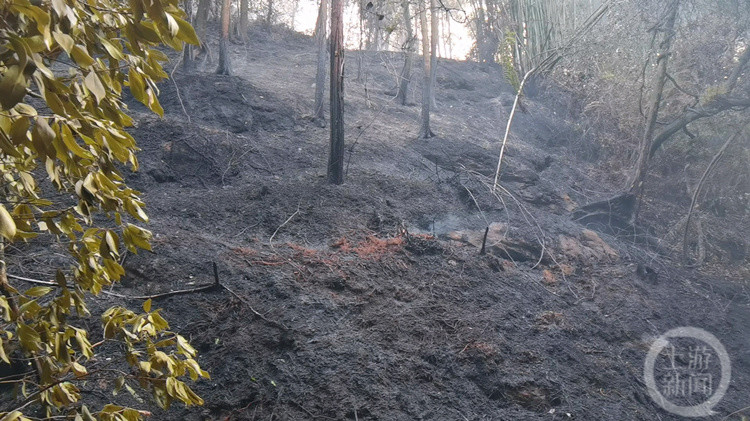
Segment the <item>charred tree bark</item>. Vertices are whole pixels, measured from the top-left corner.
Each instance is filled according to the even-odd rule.
[[[327,174],[329,183],[336,184],[342,184],[344,180],[343,166],[344,162],[344,120],[343,85],[344,79],[343,4],[342,0],[332,0],[331,9],[331,27],[330,31],[331,41],[330,64],[331,62],[330,105],[331,130],[330,135],[330,151]]]
[[[265,19],[265,23],[269,29],[271,27],[273,18],[274,10],[274,4],[273,0],[268,0],[267,7],[267,9]]]
[[[194,58],[194,48],[192,44],[187,43],[183,43],[183,70],[189,73],[196,72],[196,64]],[[187,20],[192,26],[193,22],[193,0],[185,0],[185,11]]]
[[[411,21],[410,4],[409,0],[404,0],[402,3],[402,8],[404,21],[406,32],[406,40],[403,46],[404,54],[405,58],[403,67],[399,77],[399,84],[396,99],[401,105],[406,105],[407,99],[408,87],[411,79],[411,75],[413,64],[413,47],[415,40],[415,38]]]
[[[656,53],[657,61],[656,72],[653,92],[649,101],[648,112],[646,118],[646,126],[640,146],[638,159],[635,174],[628,191],[612,198],[585,205],[573,215],[579,222],[605,222],[611,229],[622,230],[634,224],[637,218],[640,198],[644,190],[644,184],[647,173],[650,156],[650,151],[654,142],[654,135],[665,84],[667,80],[668,61],[674,36],[674,28],[681,0],[672,0],[668,6],[665,19],[655,30],[659,31],[663,34]]]
[[[228,49],[228,43],[230,24],[230,20],[231,0],[223,0],[222,7],[222,30],[220,42],[219,63],[216,73],[223,75],[232,75],[231,66]]]
[[[693,266],[693,267],[703,263],[701,259],[696,262],[691,262],[689,255],[690,248],[689,237],[691,218],[704,183],[708,175],[713,169],[728,147],[732,143],[741,136],[746,125],[734,135],[729,138],[725,142],[714,156],[701,177],[696,187],[692,197],[691,202],[686,219],[683,237],[683,264],[688,267]]]
[[[313,113],[314,122],[321,128],[326,126],[326,121],[324,107],[324,92],[327,73],[326,63],[327,55],[326,43],[327,39],[326,35],[328,0],[320,0],[319,8],[315,32],[315,37],[317,48],[317,65],[315,91],[315,101]]]
[[[248,19],[249,5],[249,0],[241,0],[239,14],[240,12],[239,21],[239,36],[242,42],[248,42],[248,29],[249,23]]]
[[[420,11],[420,20],[422,40],[423,68],[422,107],[421,114],[421,126],[418,137],[422,139],[427,139],[435,136],[430,127],[430,109],[432,93],[432,74],[431,70],[433,62],[431,48],[430,35],[428,26],[426,9],[423,6]],[[435,5],[435,0],[430,0],[430,4],[431,8]]]
[[[657,50],[657,64],[654,89],[649,104],[646,126],[640,148],[638,161],[635,175],[628,192],[638,199],[643,194],[645,178],[647,174],[651,148],[654,141],[654,136],[660,107],[667,78],[668,61],[674,36],[674,27],[680,3],[680,0],[673,0],[668,9],[665,24],[658,29],[664,34]],[[637,213],[638,200],[637,199],[634,217]]]
[[[196,15],[195,21],[195,25],[196,33],[203,44],[207,31],[207,24],[209,12],[210,4],[210,0],[199,0]]]
[[[436,73],[437,71],[437,55],[439,35],[439,9],[436,0],[431,0],[430,5],[431,15],[430,13],[431,25],[431,35],[430,64],[430,105],[433,110],[437,108],[437,104],[435,100]]]
[[[726,94],[717,96],[712,100],[707,103],[694,108],[689,109],[679,117],[667,124],[655,138],[651,146],[650,153],[652,157],[660,147],[675,134],[680,131],[686,129],[687,125],[699,119],[706,117],[711,117],[724,111],[750,108],[750,99],[747,95],[740,97],[734,96],[733,92],[741,76],[748,66],[750,62],[750,48],[746,48],[745,52],[739,59],[737,65],[732,72],[726,84]]]

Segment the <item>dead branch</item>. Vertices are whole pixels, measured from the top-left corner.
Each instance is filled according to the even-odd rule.
[[[223,284],[219,283],[219,285],[230,293],[241,302],[246,305],[255,316],[268,323],[284,331],[288,331],[291,329],[280,322],[275,321],[267,318],[262,314],[255,310],[249,302],[241,296]]]
[[[750,97],[743,98],[724,96],[719,95],[705,105],[689,109],[682,115],[671,122],[655,137],[650,150],[650,156],[653,156],[665,142],[671,138],[671,136],[680,131],[691,123],[699,119],[716,115],[724,111],[750,108]]]
[[[505,134],[503,139],[499,156],[492,189],[492,193],[495,193],[498,182],[502,160],[505,148],[510,131],[511,124],[518,106],[520,97],[523,92],[523,87],[529,76],[535,72],[537,68],[531,68],[524,76],[519,86],[519,88],[514,100],[513,106],[507,123]]]
[[[299,213],[300,209],[298,204],[297,210],[293,213],[278,227],[277,228],[269,239],[269,243],[272,247],[273,246],[272,242],[274,238],[280,229],[286,225],[287,223],[291,221],[291,219]]]
[[[739,130],[739,131],[729,138],[727,140],[716,153],[702,175],[694,191],[688,212],[683,237],[683,260],[685,265],[689,266],[688,255],[688,236],[692,214],[700,192],[707,177],[730,144],[740,136],[746,126]],[[700,260],[695,264],[700,265]]]

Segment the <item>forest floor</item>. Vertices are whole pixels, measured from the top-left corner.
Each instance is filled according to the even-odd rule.
[[[311,123],[315,56],[311,39],[300,35],[254,32],[249,44],[232,46],[233,77],[213,75],[211,69],[190,75],[179,72],[161,86],[165,118],[154,117],[132,102],[141,171],[127,176],[130,185],[143,193],[154,238],[154,252],[127,256],[125,280],[113,290],[126,295],[153,294],[213,282],[212,261],[217,264],[220,282],[231,289],[166,298],[155,301],[173,329],[185,335],[200,352],[199,362],[212,376],[194,385],[206,405],[188,408],[178,405],[165,412],[122,393],[110,399],[150,409],[157,420],[634,420],[677,419],[650,399],[644,381],[644,360],[654,338],[679,325],[700,327],[719,337],[732,361],[731,383],[715,409],[720,418],[750,405],[750,301],[747,256],[712,266],[728,270],[684,270],[656,240],[674,215],[675,204],[662,197],[655,181],[642,216],[654,235],[618,236],[579,225],[570,216],[580,205],[612,195],[624,186],[629,172],[605,171],[587,156],[576,117],[576,98],[550,87],[524,98],[525,111],[516,116],[502,167],[501,186],[492,193],[492,179],[513,95],[500,69],[453,61],[440,61],[432,140],[417,140],[419,105],[401,106],[393,101],[395,78],[402,63],[398,53],[347,54],[346,105],[347,176],[342,186],[325,183],[329,132]],[[107,307],[124,301],[103,295],[96,304]],[[718,360],[711,360],[715,391],[719,385]],[[482,235],[490,224],[486,254],[480,255]],[[679,401],[686,405],[705,400],[696,395]],[[419,99],[419,84],[413,83],[410,99]]]

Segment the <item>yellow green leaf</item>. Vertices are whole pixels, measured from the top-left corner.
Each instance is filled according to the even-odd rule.
[[[106,91],[101,81],[94,71],[90,71],[84,80],[84,84],[95,97],[98,104],[105,97]]]
[[[72,49],[75,45],[75,42],[71,36],[62,32],[56,31],[52,33],[55,40],[63,49],[66,53],[70,54]]]
[[[39,333],[35,330],[29,326],[23,323],[19,323],[17,326],[17,331],[21,344],[25,349],[30,350],[38,350],[41,344],[41,339]]]
[[[147,105],[147,99],[145,91],[145,83],[142,76],[137,69],[130,67],[128,74],[128,81],[131,93],[135,99]]]
[[[52,291],[53,289],[52,287],[36,286],[38,287],[33,287],[23,293],[25,295],[33,297],[40,297],[45,295]]]
[[[178,38],[183,41],[195,45],[199,45],[200,42],[196,33],[193,27],[186,21],[180,18],[175,16],[174,18],[179,28]]]
[[[2,105],[3,109],[8,110],[12,108],[17,104],[22,101],[26,94],[27,83],[21,68],[17,65],[11,65],[4,72],[2,80],[0,80],[0,105]]]
[[[94,59],[91,57],[83,46],[76,44],[72,48],[69,54],[78,65],[84,68],[87,68],[94,64]]]
[[[10,241],[12,241],[16,234],[16,225],[11,215],[7,210],[3,204],[0,204],[0,235]]]

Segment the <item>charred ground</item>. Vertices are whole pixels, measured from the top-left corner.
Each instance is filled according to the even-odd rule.
[[[419,108],[397,106],[391,98],[400,57],[394,54],[348,55],[346,84],[347,180],[341,187],[325,184],[328,132],[310,123],[314,74],[313,41],[301,36],[257,31],[247,46],[234,46],[232,58],[237,77],[179,73],[161,86],[165,119],[153,118],[132,102],[138,123],[133,132],[140,145],[141,171],[128,175],[130,185],[143,193],[151,220],[155,252],[126,257],[126,278],[116,292],[129,295],[150,294],[212,282],[211,261],[218,265],[220,281],[231,289],[158,300],[172,326],[192,341],[212,379],[195,385],[207,404],[200,408],[176,407],[166,413],[153,407],[154,419],[283,419],[418,420],[545,419],[673,419],[649,399],[643,381],[643,362],[652,339],[675,326],[698,326],[712,332],[725,344],[733,363],[732,382],[725,398],[715,409],[725,415],[750,404],[750,351],[746,350],[750,317],[746,256],[718,251],[714,266],[727,271],[685,271],[669,259],[669,252],[647,236],[617,236],[589,230],[571,219],[572,212],[581,204],[610,195],[625,183],[626,173],[602,172],[586,158],[592,150],[576,127],[576,97],[547,86],[524,100],[527,112],[517,115],[502,172],[502,187],[494,196],[489,188],[513,95],[500,70],[471,63],[439,62],[435,139],[416,141]],[[657,238],[680,203],[662,200],[655,182],[645,214]],[[486,224],[491,223],[487,255],[478,255]],[[105,295],[98,302],[105,307],[122,301]]]

